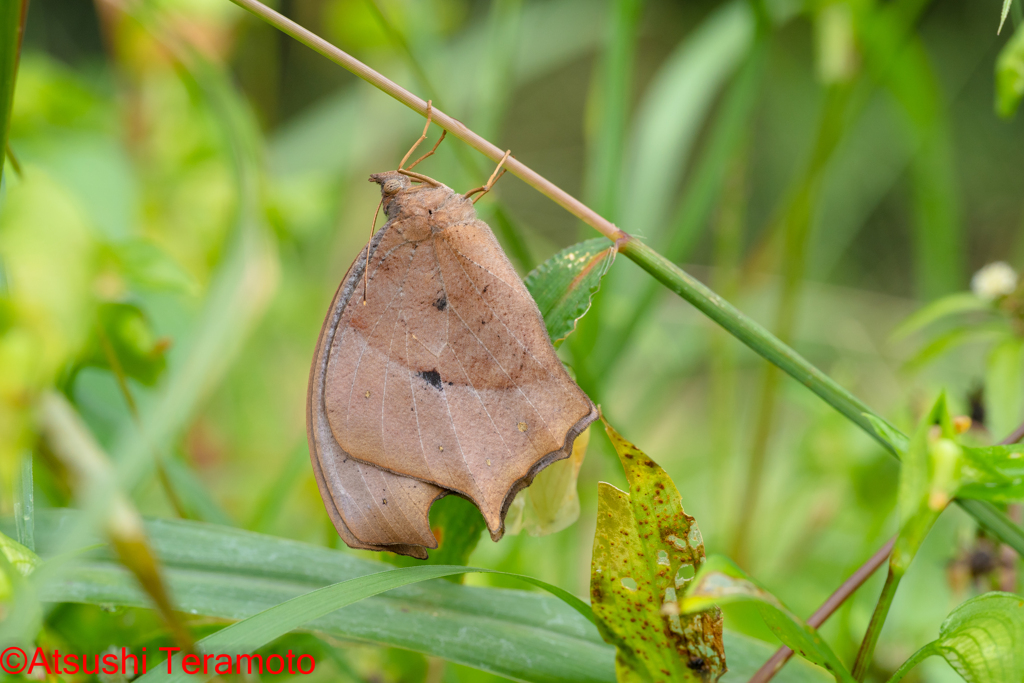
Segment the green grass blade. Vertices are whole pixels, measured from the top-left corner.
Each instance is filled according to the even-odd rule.
[[[18,542],[30,550],[35,551],[35,515],[34,492],[33,461],[31,452],[27,452],[22,455],[19,476],[19,483],[14,508]]]
[[[347,640],[408,649],[487,671],[516,680],[550,683],[614,683],[614,649],[602,642],[593,624],[559,599],[542,593],[458,585],[443,580],[401,587],[354,604],[308,624],[304,628]],[[349,553],[241,530],[185,520],[155,519],[146,522],[146,533],[163,566],[177,610],[236,622],[323,586],[388,570],[388,565],[358,558]],[[50,566],[62,572],[38,584],[39,598],[46,602],[72,602],[106,606],[147,607],[149,603],[105,546],[89,549],[97,539],[90,535],[78,539],[84,548],[60,562],[53,561],[61,530],[73,525],[81,513],[67,510],[41,510],[38,515],[38,541],[48,562],[37,570],[37,576]],[[771,655],[772,647],[726,630],[725,638],[729,669],[722,683],[743,683]],[[820,683],[825,679],[811,666],[795,662],[777,676],[778,683]],[[13,530],[13,520],[0,518],[0,531]]]
[[[600,100],[599,121],[595,138],[592,142],[586,195],[595,209],[604,216],[613,216],[617,214],[625,131],[631,97],[638,25],[643,7],[643,0],[616,0],[610,4],[609,32],[602,62],[601,77],[594,84]]]
[[[0,8],[0,179],[2,179],[4,164],[7,154],[7,139],[13,102],[25,15],[27,11],[27,0],[5,0]]]
[[[341,608],[364,599],[402,586],[457,574],[481,572],[507,574],[484,569],[440,565],[401,568],[352,579],[322,588],[285,602],[225,628],[197,642],[197,648],[200,652],[232,655],[249,653],[308,622],[327,615]],[[175,656],[174,673],[168,674],[166,665],[162,664],[137,680],[146,683],[187,681],[192,678],[181,670],[180,657]],[[589,606],[565,591],[530,577],[516,576],[521,579],[551,592],[588,618],[593,619]],[[202,675],[200,680],[209,680],[215,672],[210,671],[208,675]]]
[[[644,95],[633,124],[627,161],[621,214],[623,229],[640,231],[647,236],[659,235],[668,227],[673,196],[686,168],[701,128],[720,90],[748,52],[755,35],[755,21],[749,2],[733,2],[720,7],[695,29],[667,60]]]

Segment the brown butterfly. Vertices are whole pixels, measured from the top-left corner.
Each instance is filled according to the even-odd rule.
[[[437,543],[428,524],[430,504],[451,492],[477,504],[495,541],[503,535],[505,513],[514,498],[546,465],[569,456],[576,436],[598,417],[595,406],[565,371],[550,342],[540,312],[487,225],[477,218],[471,195],[488,191],[498,176],[498,169],[485,186],[463,195],[430,178],[402,168],[414,145],[397,170],[370,176],[380,186],[387,221],[351,265],[332,302],[316,345],[307,394],[307,427],[311,461],[324,504],[342,539],[351,547],[391,551],[423,559]]]

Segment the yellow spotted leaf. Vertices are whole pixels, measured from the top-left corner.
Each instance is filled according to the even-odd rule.
[[[605,423],[605,429],[625,469],[629,485],[629,494],[603,482],[599,486],[598,520],[592,561],[591,590],[592,605],[604,640],[617,646],[616,664],[619,681],[716,681],[726,669],[722,637],[722,617],[717,609],[693,615],[680,615],[678,598],[706,558],[701,534],[694,518],[686,514],[674,483],[661,467]]]

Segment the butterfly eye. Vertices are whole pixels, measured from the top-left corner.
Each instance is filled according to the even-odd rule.
[[[393,195],[399,192],[402,187],[402,182],[397,179],[388,179],[382,186],[383,193],[387,195]]]

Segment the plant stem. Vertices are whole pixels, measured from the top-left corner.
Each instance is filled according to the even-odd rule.
[[[927,644],[921,648],[905,662],[893,675],[887,683],[897,683],[918,664],[925,659],[939,653],[935,642]]]
[[[888,543],[875,553],[842,584],[807,620],[807,624],[815,628],[820,627],[854,592],[860,588],[889,557],[895,544],[895,535]],[[782,647],[758,670],[748,683],[767,683],[793,656],[793,651],[787,647]]]
[[[875,648],[898,586],[903,575],[902,572],[895,571],[890,567],[880,595],[852,669],[852,675],[858,681],[863,681],[872,660]]]
[[[504,166],[512,173],[606,237],[619,243],[620,251],[671,290],[689,302],[757,353],[806,386],[875,439],[893,455],[897,455],[893,445],[877,434],[864,413],[875,415],[866,405],[757,323],[663,256],[618,228],[579,200],[513,157],[509,157]],[[420,114],[426,117],[427,103],[318,36],[256,0],[231,0],[327,58],[342,66]],[[962,507],[1001,540],[1024,554],[1024,532],[991,504],[983,501],[957,499]],[[453,135],[497,163],[505,152],[475,133],[459,121],[437,109],[433,109],[433,121]]]

